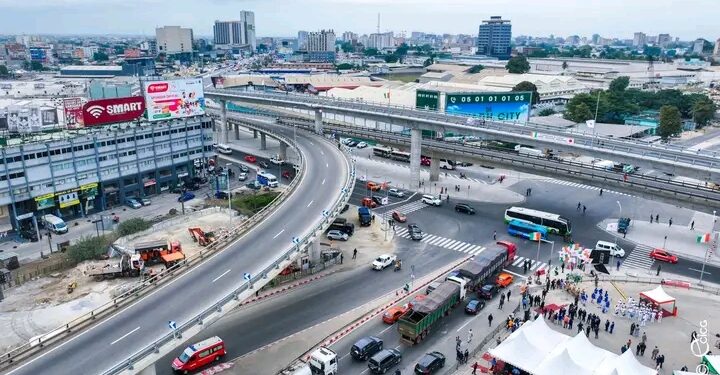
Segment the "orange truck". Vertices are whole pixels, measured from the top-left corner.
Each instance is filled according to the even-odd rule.
[[[137,255],[138,253],[143,261],[148,264],[162,263],[169,267],[185,259],[180,242],[178,241],[156,240],[154,241],[144,242],[135,244],[134,248]]]

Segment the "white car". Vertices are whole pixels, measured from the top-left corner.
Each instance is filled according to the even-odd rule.
[[[597,241],[595,248],[595,250],[609,251],[611,256],[615,257],[619,257],[621,258],[625,256],[625,251],[621,247],[616,244],[612,242],[604,241]]]
[[[346,241],[348,240],[348,235],[345,233],[338,230],[332,230],[327,233],[327,238],[331,240],[335,240]]]
[[[277,165],[282,165],[284,162],[285,161],[279,158],[280,157],[275,157],[275,156],[270,158],[270,163]]]
[[[360,149],[365,148],[369,145],[365,142],[361,142],[363,141],[359,142],[356,146],[356,148]]]
[[[240,172],[238,175],[238,181],[243,181],[247,180],[248,176],[248,173],[244,172]]]
[[[395,255],[386,254],[382,254],[375,259],[372,264],[372,268],[375,270],[382,270],[390,266],[397,260],[397,256]]]
[[[427,194],[422,196],[422,202],[426,204],[436,206],[440,206],[442,202],[439,197]]]
[[[395,188],[392,188],[388,190],[388,195],[396,197],[403,197],[405,196],[404,192],[401,191]]]

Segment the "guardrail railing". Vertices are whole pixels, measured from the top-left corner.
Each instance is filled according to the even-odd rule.
[[[200,324],[208,318],[219,312],[224,310],[226,306],[240,303],[240,294],[254,288],[256,283],[269,282],[271,273],[282,271],[280,265],[290,261],[293,257],[298,256],[304,247],[310,245],[314,237],[323,232],[331,224],[334,217],[338,215],[350,198],[355,178],[355,164],[345,157],[347,171],[345,180],[342,187],[340,197],[324,219],[302,238],[295,239],[293,245],[280,257],[273,261],[260,272],[251,277],[249,281],[243,284],[216,303],[177,327],[176,331],[167,334],[152,343],[103,373],[103,375],[117,374],[127,370],[133,370],[133,365],[144,358],[157,353],[161,347],[176,339],[179,335]],[[293,146],[301,157],[301,171],[298,175],[303,175],[307,167],[304,156],[297,145],[284,137],[280,136],[284,141]],[[228,117],[229,122],[241,123],[258,129],[258,125],[248,121],[239,120]],[[261,131],[273,134],[263,127]],[[347,151],[344,145],[342,150]]]
[[[130,302],[139,298],[149,291],[151,287],[162,285],[175,275],[195,265],[216,252],[225,248],[225,245],[231,242],[260,222],[282,202],[296,187],[302,179],[305,169],[305,162],[304,155],[298,151],[301,170],[291,182],[286,189],[265,207],[254,215],[239,223],[233,228],[219,235],[214,242],[210,244],[191,257],[168,268],[152,277],[137,283],[126,291],[116,297],[111,301],[60,326],[26,344],[4,353],[0,358],[0,369],[7,367],[18,361],[25,359],[42,350],[45,346],[60,342],[73,332],[86,328],[96,321],[103,318],[125,306]],[[294,141],[274,132],[262,129],[267,133],[282,140],[294,148],[299,149]]]

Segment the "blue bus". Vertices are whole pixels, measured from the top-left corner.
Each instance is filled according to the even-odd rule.
[[[546,227],[540,225],[534,224],[519,220],[511,220],[508,222],[508,226],[507,230],[509,235],[530,239],[532,233],[536,232],[540,233],[543,240],[547,239],[548,231]]]

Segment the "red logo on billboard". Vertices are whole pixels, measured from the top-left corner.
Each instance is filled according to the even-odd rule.
[[[155,93],[168,91],[169,87],[168,83],[159,83],[157,84],[150,84],[147,88],[147,92],[150,93]]]
[[[144,114],[145,108],[144,98],[140,96],[116,98],[90,101],[83,106],[83,117],[85,126],[94,126],[118,122],[131,121],[136,119]]]

